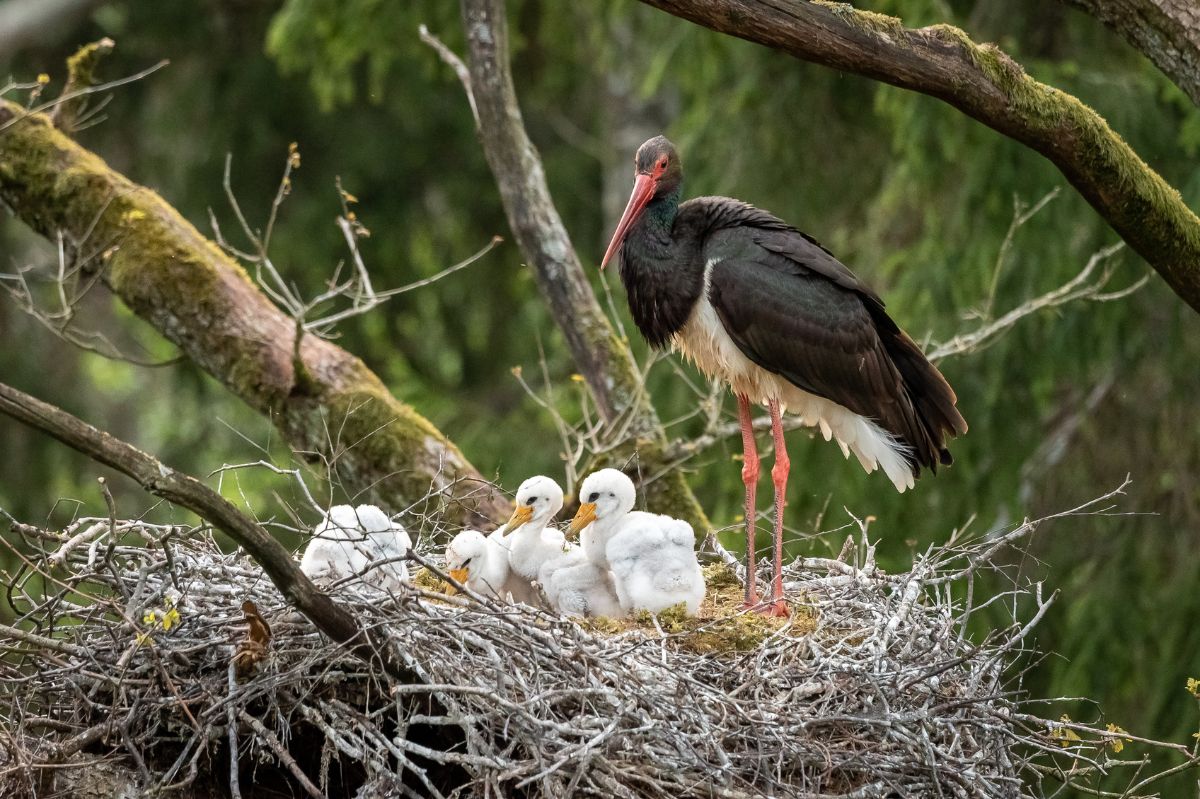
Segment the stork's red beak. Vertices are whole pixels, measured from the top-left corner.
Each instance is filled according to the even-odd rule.
[[[635,183],[631,196],[611,241],[603,258],[600,268],[604,269],[620,247],[630,227],[640,215],[654,194],[656,182],[649,174],[638,173],[635,177]]]

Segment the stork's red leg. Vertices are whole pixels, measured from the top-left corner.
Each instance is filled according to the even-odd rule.
[[[773,553],[774,557],[771,596],[769,611],[772,615],[787,616],[788,610],[783,597],[782,568],[783,544],[783,521],[786,502],[786,487],[790,466],[790,460],[787,453],[782,424],[780,402],[773,398],[769,403],[775,452],[775,461],[772,472],[775,493],[774,498],[775,520]]]
[[[745,557],[746,577],[745,606],[751,607],[759,604],[755,575],[755,539],[756,489],[760,471],[760,465],[752,422],[750,400],[744,395],[738,393],[737,397],[744,452],[742,475],[745,488],[745,505],[746,553]]]

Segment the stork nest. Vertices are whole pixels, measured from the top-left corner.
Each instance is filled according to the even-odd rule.
[[[374,664],[329,641],[291,609],[251,559],[221,550],[209,530],[84,518],[61,534],[14,524],[26,556],[8,597],[22,615],[4,634],[8,649],[0,664],[0,796],[82,794],[89,782],[105,781],[104,795],[269,796],[598,796],[1011,797],[1043,795],[1043,778],[1091,779],[1106,771],[1127,734],[1042,718],[1027,709],[1016,686],[1030,631],[1049,603],[1036,587],[1012,586],[999,604],[1030,617],[972,637],[978,606],[971,587],[1000,547],[995,540],[930,550],[905,574],[878,570],[865,536],[838,559],[803,559],[788,571],[792,618],[776,622],[740,611],[737,565],[710,537],[710,599],[700,620],[669,612],[622,622],[565,620],[545,610],[438,591],[436,572],[417,572],[409,586],[389,596],[356,582],[336,587],[333,594],[389,647]],[[411,679],[392,676],[379,666],[387,657],[405,665]]]

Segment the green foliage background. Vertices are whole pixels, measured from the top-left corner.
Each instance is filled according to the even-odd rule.
[[[918,339],[942,340],[973,324],[966,315],[985,304],[1014,207],[1061,188],[1061,195],[1018,231],[997,284],[996,312],[1064,283],[1115,236],[1043,159],[936,101],[810,65],[705,31],[627,0],[602,4],[511,0],[516,76],[528,127],[544,156],[551,188],[585,264],[595,264],[628,185],[629,131],[666,132],[683,150],[688,194],[728,193],[770,209],[821,239],[886,296],[895,317]],[[1023,556],[1026,575],[1062,592],[1037,636],[1046,656],[1023,679],[1033,695],[1093,698],[1056,702],[1051,712],[1091,719],[1101,714],[1137,734],[1189,743],[1199,719],[1184,678],[1200,672],[1200,415],[1200,319],[1156,279],[1123,302],[1076,305],[1030,318],[989,350],[943,363],[971,426],[952,469],[901,497],[823,442],[793,433],[789,518],[796,552],[816,546],[806,535],[869,514],[892,567],[966,524],[978,534],[1081,503],[1133,476],[1120,516],[1077,519],[1044,529]],[[5,66],[17,80],[48,73],[61,82],[65,57],[79,44],[108,34],[119,43],[103,74],[115,78],[167,57],[170,67],[116,93],[103,122],[78,136],[119,170],[155,188],[204,230],[209,209],[233,230],[220,182],[226,152],[232,155],[234,189],[263,220],[291,140],[304,157],[275,239],[274,256],[293,280],[315,292],[342,254],[334,176],[359,198],[358,214],[374,234],[363,246],[377,286],[395,286],[432,274],[508,230],[457,79],[416,36],[421,22],[462,51],[456,4],[445,0],[215,0],[193,4],[114,0],[46,45],[15,54]],[[569,379],[573,366],[515,246],[509,243],[473,267],[344,326],[342,342],[457,442],[477,466],[512,488],[529,473],[562,473],[554,427],[509,374],[513,365],[534,369],[542,346],[565,414],[576,413]],[[5,302],[0,305],[0,374],[8,382],[58,404],[194,473],[261,457],[290,458],[267,424],[188,363],[148,370],[77,352]],[[910,25],[951,21],[981,41],[997,41],[1035,76],[1092,104],[1158,170],[1200,208],[1200,110],[1143,59],[1092,19],[1036,0],[878,0],[860,5],[900,16]],[[77,512],[101,513],[95,467],[36,434],[0,419],[0,507],[20,518],[61,523]],[[690,462],[692,484],[716,524],[733,525],[741,508],[735,440]],[[85,321],[145,358],[170,358],[173,348],[99,292],[86,303]],[[53,250],[9,218],[0,221],[5,267],[54,264]],[[688,415],[696,396],[662,363],[651,372],[652,395],[666,420]],[[268,515],[284,481],[248,473],[225,479],[225,491]],[[1119,256],[1114,288],[1134,283],[1148,268],[1128,252]],[[117,480],[119,506],[128,514],[148,508],[146,496]],[[1182,778],[1163,795],[1190,796],[1195,778]],[[1089,411],[1084,400],[1103,382],[1112,385]],[[674,428],[681,436],[698,428],[694,418]]]

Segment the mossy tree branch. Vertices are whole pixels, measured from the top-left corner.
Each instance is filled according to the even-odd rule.
[[[272,304],[239,265],[207,239],[156,193],[129,180],[59,131],[48,118],[0,100],[0,199],[37,232],[53,238],[61,232],[80,249],[101,254],[89,268],[101,269],[104,282],[118,297],[242,400],[272,419],[292,448],[314,463],[324,461],[347,489],[391,508],[405,508],[436,490],[449,505],[449,520],[474,524],[504,516],[508,502],[491,489],[453,443],[413,409],[395,399],[360,359],[318,336],[304,336],[299,351],[306,374],[298,377],[293,368],[294,321]]]
[[[963,31],[945,24],[910,30],[895,18],[854,9],[849,4],[800,0],[641,0],[646,4],[713,30],[777,49],[797,58],[933,96],[1048,158],[1106,221],[1158,272],[1178,296],[1200,312],[1200,218],[1184,203],[1178,191],[1151,169],[1097,113],[1074,97],[1035,80],[993,44],[976,45]]]
[[[699,532],[708,529],[708,521],[677,468],[665,468],[666,435],[646,393],[631,354],[604,315],[549,192],[541,159],[525,130],[510,67],[504,0],[462,0],[461,9],[468,42],[467,69],[458,71],[471,100],[484,152],[498,186],[511,229],[527,261],[534,269],[538,284],[606,423],[623,426],[636,449],[642,475],[661,475],[644,487],[649,508],[691,521]],[[437,43],[443,59],[458,60]]]
[[[1127,42],[1152,61],[1161,71],[1187,94],[1195,104],[1200,105],[1200,6],[1193,0],[1060,0],[1068,5],[1083,10],[1123,37]]]

